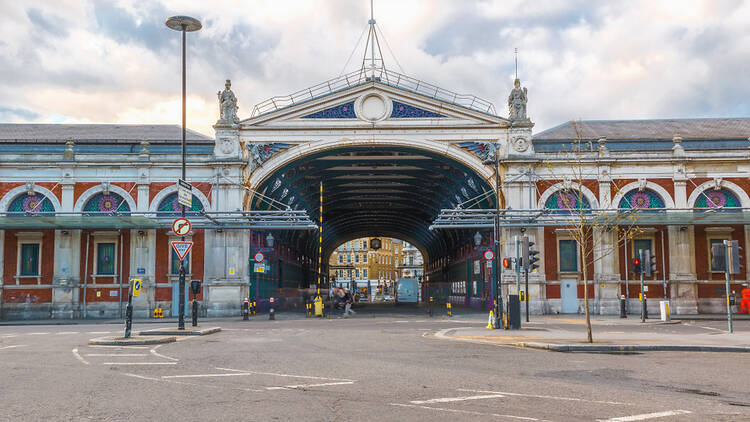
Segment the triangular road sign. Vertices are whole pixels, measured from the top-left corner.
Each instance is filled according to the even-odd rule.
[[[181,261],[185,259],[186,256],[192,247],[194,242],[188,241],[172,241],[171,244],[178,257]]]

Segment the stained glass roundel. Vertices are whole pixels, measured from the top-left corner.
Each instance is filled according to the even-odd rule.
[[[546,208],[551,210],[562,211],[577,209],[590,209],[590,204],[588,200],[585,196],[579,197],[579,193],[569,190],[561,190],[556,192],[548,198],[545,204]]]
[[[711,188],[704,191],[699,195],[695,202],[694,208],[707,208],[705,209],[714,208],[739,208],[741,205],[740,201],[734,193],[727,189],[715,190]]]
[[[35,193],[31,195],[25,193],[16,197],[10,204],[8,208],[8,213],[17,213],[44,214],[46,215],[53,214],[55,210],[51,201],[45,196],[39,193]]]
[[[665,208],[664,201],[657,193],[650,189],[646,189],[642,190],[634,189],[624,195],[619,204],[619,209],[661,209]]]
[[[130,209],[128,203],[118,194],[111,192],[107,194],[99,193],[89,199],[84,206],[83,211],[85,213],[92,213],[89,215],[108,215],[105,213],[113,214],[117,213],[120,214],[129,215]]]

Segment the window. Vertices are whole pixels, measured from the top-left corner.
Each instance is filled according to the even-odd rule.
[[[652,256],[655,252],[652,247],[652,239],[633,239],[633,257],[639,257],[640,250],[649,250]]]
[[[367,254],[364,254],[363,257],[363,263],[367,264],[367,260],[368,260]]]
[[[40,243],[23,243],[21,246],[21,259],[19,271],[19,275],[24,276],[39,276],[40,247]]]
[[[170,274],[177,275],[181,272],[179,270],[180,268],[180,261],[178,256],[176,252],[172,248],[171,253]],[[191,253],[189,252],[186,256],[183,262],[185,269],[185,274],[190,274],[190,257]]]
[[[97,265],[96,272],[97,275],[115,275],[115,255],[116,244],[113,242],[98,242],[96,250],[97,255],[96,264]]]
[[[350,268],[348,271],[347,269],[347,278],[351,279],[352,275],[352,272]]]
[[[559,247],[558,251],[559,255],[559,272],[578,272],[578,249],[576,240],[562,239],[559,242]]]
[[[363,269],[363,278],[366,279],[368,278],[368,269]]]
[[[355,257],[355,263],[359,263],[360,259],[359,258],[359,254],[356,254]]]
[[[723,244],[724,240],[728,240],[730,239],[714,238],[710,238],[709,241],[709,251],[708,249],[709,260],[710,272],[725,272],[726,262],[722,261],[716,266],[714,266],[711,257],[711,252],[714,244]]]
[[[338,262],[339,264],[343,264],[343,255],[338,255]]]
[[[357,278],[358,280],[359,276],[359,269],[355,269],[355,278]]]
[[[351,263],[352,261],[352,257],[349,253],[349,255],[347,255],[347,263]]]
[[[362,248],[365,250],[367,250],[368,246],[367,248],[367,241],[368,240],[364,239],[362,241]]]

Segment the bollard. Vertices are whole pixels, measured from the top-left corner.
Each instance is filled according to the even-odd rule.
[[[649,318],[648,314],[647,303],[647,295],[645,294],[643,294],[643,307],[645,319],[647,319]]]
[[[431,318],[433,315],[433,311],[432,306],[433,302],[433,298],[431,295],[429,298],[428,313]]]
[[[194,327],[198,326],[198,303],[195,297],[192,303],[192,326]]]
[[[625,295],[621,295],[620,298],[620,318],[627,318],[626,309],[626,299]]]
[[[450,302],[447,302],[446,305],[447,316],[450,317],[452,317],[452,306]]]
[[[269,320],[275,320],[274,300],[274,299],[272,296],[270,299]]]
[[[252,315],[255,316],[257,312],[257,302],[254,300],[252,303]]]
[[[249,301],[246,297],[243,302],[242,309],[243,320],[249,320]]]

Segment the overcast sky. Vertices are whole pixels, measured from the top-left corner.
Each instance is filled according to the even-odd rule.
[[[714,117],[748,117],[750,108],[750,1],[714,0],[643,1],[375,0],[375,16],[396,59],[383,44],[387,67],[456,92],[473,94],[493,102],[499,114],[507,117],[507,98],[514,76],[513,48],[519,48],[519,76],[529,91],[528,112],[538,132],[571,119],[618,119]],[[164,26],[166,16],[187,14],[202,20],[203,30],[188,35],[188,127],[213,136],[212,125],[218,117],[217,91],[223,88],[225,78],[231,79],[240,104],[239,118],[248,118],[254,105],[272,96],[289,94],[339,75],[355,47],[347,72],[360,67],[364,44],[356,45],[369,17],[369,0],[303,0],[201,1],[169,0],[34,1],[0,0],[0,122],[103,123],[180,123],[180,35]]]

